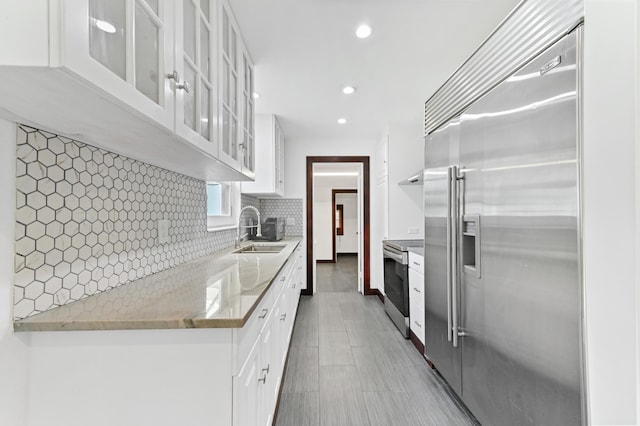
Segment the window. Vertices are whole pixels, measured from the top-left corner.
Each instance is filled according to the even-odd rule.
[[[228,184],[213,182],[209,182],[207,185],[207,216],[230,216],[230,188]]]
[[[207,228],[212,231],[217,229],[228,228],[235,226],[234,215],[239,209],[240,200],[238,184],[236,183],[207,182]]]

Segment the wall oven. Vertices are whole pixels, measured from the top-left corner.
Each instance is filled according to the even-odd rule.
[[[383,240],[383,246],[385,309],[386,313],[404,337],[409,338],[410,323],[409,320],[409,299],[408,264],[408,251],[409,247],[422,247],[424,244],[424,240]]]

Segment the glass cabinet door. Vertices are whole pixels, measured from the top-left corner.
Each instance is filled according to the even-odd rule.
[[[254,88],[253,65],[248,56],[247,52],[243,52],[243,60],[244,80],[242,96],[243,100],[242,123],[243,123],[242,134],[242,141],[241,145],[243,162],[243,172],[255,172],[254,122],[255,118],[254,101],[253,96]]]
[[[238,51],[239,44],[238,35],[235,24],[232,21],[231,14],[226,4],[222,5],[222,52],[221,56],[223,93],[221,105],[222,111],[222,125],[221,156],[226,162],[235,167],[239,168],[240,154],[240,141],[239,104],[238,100],[239,94],[239,78],[240,72],[239,68]]]
[[[164,67],[160,60],[164,47],[164,6],[157,0],[89,0],[88,14],[89,22],[89,55],[117,76],[132,85],[135,89],[157,105],[163,105]]]
[[[177,126],[180,134],[189,138],[200,137],[209,142],[213,142],[213,130],[212,132],[214,89],[214,68],[212,64],[212,40],[213,28],[209,0],[183,0],[182,7],[182,49],[177,49],[182,52],[181,63],[177,65],[178,73],[176,83],[176,97],[182,117],[177,118]],[[185,133],[184,129],[180,131],[183,126],[190,130]],[[179,81],[182,74],[184,81]]]

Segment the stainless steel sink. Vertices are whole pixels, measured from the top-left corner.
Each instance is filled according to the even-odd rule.
[[[258,244],[254,243],[243,247],[241,247],[233,251],[232,253],[237,254],[262,253],[278,253],[284,249],[287,245],[277,244]]]

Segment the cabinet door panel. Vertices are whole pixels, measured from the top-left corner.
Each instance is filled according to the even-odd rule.
[[[160,30],[157,21],[153,20],[153,15],[148,10],[143,7],[141,2],[136,2],[135,13],[135,32],[134,36],[135,42],[135,57],[134,61],[135,65],[135,87],[142,93],[155,103],[160,103],[160,66],[159,62]]]

